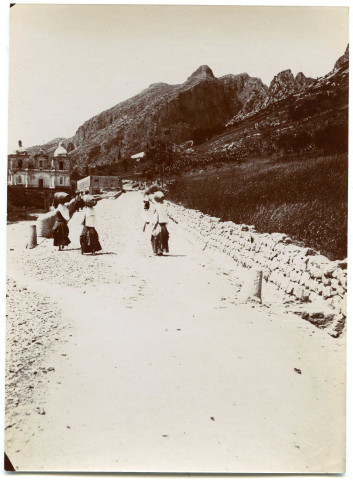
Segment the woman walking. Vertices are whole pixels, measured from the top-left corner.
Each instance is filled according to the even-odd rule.
[[[151,203],[150,195],[146,192],[145,191],[143,199],[143,203],[144,207],[142,216],[143,218],[143,232],[145,232],[146,228],[150,226],[151,220],[151,214],[152,210]]]
[[[153,252],[154,255],[162,256],[165,253],[169,253],[169,233],[167,228],[168,220],[168,216],[165,202],[164,201],[164,192],[159,191],[154,194],[154,210],[152,220],[152,224],[153,228],[151,236],[151,240]]]
[[[84,206],[84,201],[83,203],[81,192],[77,191],[75,197],[76,205],[75,204],[77,212],[82,210]]]
[[[84,218],[82,223],[83,227],[80,237],[81,250],[81,254],[88,253],[94,254],[98,251],[102,250],[98,234],[95,228],[96,226],[96,211],[94,207],[97,203],[93,196],[87,195],[82,198],[85,204],[84,214]]]
[[[53,205],[55,212],[55,221],[52,232],[54,240],[54,246],[58,246],[59,251],[63,250],[65,246],[69,245],[71,242],[68,236],[69,234],[68,222],[70,219],[70,213],[68,208],[65,204],[69,198],[69,194],[62,192],[58,192],[54,194]]]

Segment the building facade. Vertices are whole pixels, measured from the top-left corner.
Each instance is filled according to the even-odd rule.
[[[77,190],[84,193],[88,192],[90,194],[99,194],[103,190],[120,190],[122,186],[122,183],[119,176],[102,176],[90,175],[77,181]]]
[[[71,188],[70,159],[66,150],[60,142],[58,147],[51,158],[42,151],[31,158],[22,146],[21,140],[19,146],[15,153],[8,155],[8,185],[17,187],[43,189],[62,189],[66,190]]]

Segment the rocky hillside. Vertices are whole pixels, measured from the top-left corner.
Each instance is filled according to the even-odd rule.
[[[237,155],[243,155],[281,152],[288,153],[295,153],[319,151],[319,153],[330,153],[347,152],[348,146],[348,113],[349,61],[347,48],[345,54],[336,62],[334,68],[327,75],[315,79],[307,78],[302,74],[298,74],[295,78],[289,69],[275,76],[271,83],[266,96],[261,99],[260,95],[249,99],[238,113],[228,122],[227,127],[221,134],[216,135],[196,148],[194,163],[200,164],[200,155],[207,162],[213,159],[232,160]],[[249,106],[250,101],[254,104]]]
[[[93,117],[80,126],[74,136],[63,143],[78,164],[108,163],[138,152],[145,149],[152,138],[156,137],[177,144],[190,139],[196,134],[213,133],[221,128],[238,113],[251,95],[265,95],[267,88],[260,79],[252,78],[248,74],[228,75],[216,79],[211,69],[207,66],[200,66],[182,85],[170,85],[163,83],[153,84],[139,94]],[[40,147],[50,152],[53,148],[51,143]],[[29,150],[35,151],[38,147]]]
[[[80,126],[74,136],[64,141],[64,145],[77,165],[83,170],[85,166],[112,163],[146,149],[154,138],[167,143],[179,144],[192,139],[196,143],[201,143],[232,127],[264,114],[276,119],[284,102],[291,103],[294,111],[307,95],[318,94],[323,91],[326,96],[329,90],[334,97],[337,83],[348,91],[348,46],[345,54],[339,58],[332,71],[326,76],[316,79],[308,78],[301,72],[294,76],[291,70],[285,70],[276,75],[268,88],[260,79],[252,77],[245,73],[234,75],[230,74],[216,79],[208,65],[201,66],[181,85],[169,85],[165,83],[153,84],[137,95],[93,117]],[[30,153],[34,153],[41,148],[50,153],[55,149],[57,143],[53,141],[45,145],[29,148]],[[329,109],[335,109],[334,103]]]
[[[244,105],[234,118],[229,122],[227,126],[232,125],[265,108],[269,105],[285,98],[292,94],[297,93],[304,90],[315,81],[314,79],[305,77],[305,76],[301,71],[295,78],[290,69],[281,72],[274,77],[270,84],[270,87],[264,92],[263,90],[253,92],[248,96]]]

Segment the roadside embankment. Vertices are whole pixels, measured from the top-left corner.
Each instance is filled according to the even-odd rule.
[[[253,226],[239,225],[232,222],[221,222],[219,218],[210,216],[197,211],[169,202],[169,214],[173,221],[180,224],[201,241],[205,242],[205,247],[221,251],[231,257],[237,264],[250,269],[253,268],[262,270],[264,280],[272,283],[280,290],[302,302],[301,308],[295,308],[300,316],[321,328],[328,328],[328,332],[333,336],[339,336],[344,328],[346,316],[347,268],[347,260],[339,261],[331,261],[326,257],[312,249],[296,245],[286,234],[278,233],[258,233]]]

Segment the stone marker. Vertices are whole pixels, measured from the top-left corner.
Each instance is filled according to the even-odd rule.
[[[262,278],[263,274],[262,270],[254,269],[254,268],[249,271],[248,279],[244,283],[240,293],[240,300],[245,303],[261,303],[262,301],[261,297],[262,291]]]
[[[29,232],[29,240],[28,238],[27,248],[31,249],[37,246],[37,238],[36,225],[30,225]]]

